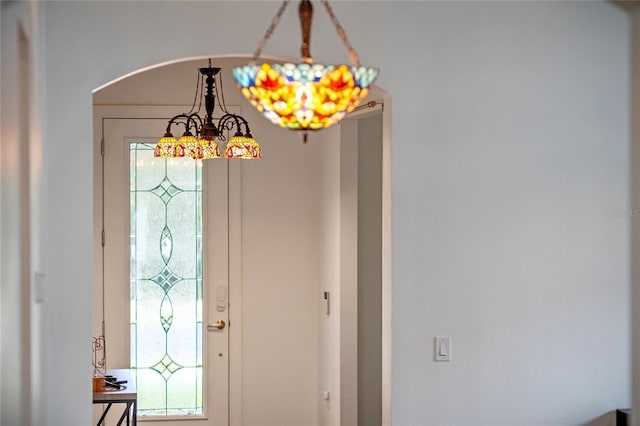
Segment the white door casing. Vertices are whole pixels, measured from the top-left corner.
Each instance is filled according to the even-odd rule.
[[[156,107],[140,109],[119,107],[96,110],[96,125],[102,127],[101,132],[104,136],[104,181],[103,190],[104,198],[96,197],[96,212],[102,211],[101,206],[104,202],[104,217],[96,216],[96,229],[104,223],[104,289],[102,285],[101,265],[96,265],[95,305],[97,311],[94,316],[94,336],[100,333],[102,316],[106,325],[107,368],[126,368],[130,366],[129,309],[130,286],[129,273],[129,144],[133,142],[153,142],[166,125],[167,118],[179,112],[183,108]],[[239,178],[239,166],[231,166],[227,160],[212,160],[203,162],[203,244],[204,258],[203,285],[203,323],[204,407],[204,417],[188,416],[189,420],[201,424],[221,425],[229,423],[229,300],[234,293],[229,286],[229,234],[239,236],[239,229],[232,229],[229,225],[239,227],[240,223],[229,223],[229,196],[238,205],[240,198],[229,192],[229,172]],[[223,330],[212,328],[208,332],[206,325],[220,320],[227,324]],[[185,424],[185,420],[178,419],[170,422],[163,420],[162,425]],[[139,116],[163,118],[146,119]],[[239,250],[239,243],[231,245]],[[234,264],[240,264],[239,259],[235,259]]]

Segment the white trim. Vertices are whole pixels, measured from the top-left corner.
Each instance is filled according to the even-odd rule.
[[[94,107],[94,117],[97,121],[103,118],[161,118],[169,119],[175,115],[179,114],[188,110],[192,106],[186,105],[167,105],[159,106],[151,105],[147,106],[141,105],[106,105],[96,104]],[[240,106],[230,105],[225,107],[232,113],[240,113]],[[213,118],[217,118],[216,114]]]
[[[631,125],[630,134],[630,168],[631,178],[630,187],[631,191],[630,195],[631,211],[637,211],[640,207],[640,121],[640,79],[639,75],[640,69],[640,6],[629,12],[631,24],[631,104],[630,121]],[[640,328],[637,324],[640,324],[640,266],[637,261],[640,254],[640,225],[634,217],[630,222],[631,239],[630,250],[630,272],[631,326],[632,334],[631,338],[632,380],[632,407],[636,410],[640,409]],[[631,419],[634,426],[640,426],[640,416],[633,414]]]
[[[242,412],[243,390],[242,385],[243,357],[242,336],[243,332],[242,311],[243,290],[242,267],[242,166],[243,160],[229,161],[228,175],[229,189],[228,209],[229,255],[229,317],[230,327],[233,326],[233,333],[229,332],[229,415],[230,425],[243,425]]]
[[[382,425],[387,426],[392,425],[392,184],[391,180],[392,128],[391,95],[385,95],[383,101],[383,128],[382,181]]]

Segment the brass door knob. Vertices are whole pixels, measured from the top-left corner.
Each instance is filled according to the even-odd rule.
[[[214,323],[211,323],[207,325],[207,328],[210,329],[215,329],[213,328],[220,330],[224,329],[226,325],[225,321],[221,320],[219,320]]]

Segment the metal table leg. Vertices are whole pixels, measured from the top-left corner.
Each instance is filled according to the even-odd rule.
[[[111,407],[112,403],[108,403],[107,407],[106,408],[103,412],[103,413],[98,422],[97,425],[98,426],[102,425],[108,412]]]

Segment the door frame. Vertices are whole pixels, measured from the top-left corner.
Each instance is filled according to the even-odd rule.
[[[229,321],[228,348],[228,406],[229,424],[242,424],[242,384],[242,237],[242,193],[242,161],[228,161],[229,182],[228,195],[228,221],[227,225],[229,250],[228,269],[228,317]],[[159,106],[155,105],[140,106],[136,105],[95,105],[93,107],[93,210],[94,214],[93,233],[93,312],[92,327],[94,337],[101,334],[101,324],[105,317],[103,309],[104,305],[99,302],[103,295],[103,260],[102,231],[104,223],[103,210],[103,197],[104,189],[103,180],[102,149],[105,121],[116,119],[151,119],[164,118],[169,119],[179,111],[188,110],[190,106],[180,105]],[[238,106],[226,106],[232,112],[240,112]],[[233,333],[229,330],[233,323]],[[203,334],[208,332],[204,327]]]
[[[381,378],[381,420],[383,426],[390,426],[392,422],[392,251],[392,191],[391,172],[392,108],[391,95],[376,86],[373,97],[378,104],[351,113],[341,122],[345,125],[341,132],[341,139],[357,138],[357,126],[358,120],[377,114],[381,115],[382,122],[381,211]],[[341,353],[340,386],[348,391],[350,399],[341,401],[340,420],[347,423],[358,422],[358,377],[357,332],[350,323],[344,324],[341,319],[340,334],[348,337],[340,343],[347,345],[347,353]],[[344,312],[348,315],[352,315],[358,310],[357,281],[357,268],[350,264],[355,260],[347,256],[358,255],[357,231],[354,235],[342,236],[341,251],[348,254],[341,260],[347,265],[342,271],[341,295]],[[356,145],[348,147],[341,146],[341,155],[346,163],[342,168],[346,185],[357,192],[357,172],[358,154]],[[357,229],[357,194],[355,199],[350,201],[356,205],[347,205],[342,218],[347,221],[353,229]],[[357,323],[357,314],[355,319],[351,317],[347,318]]]

